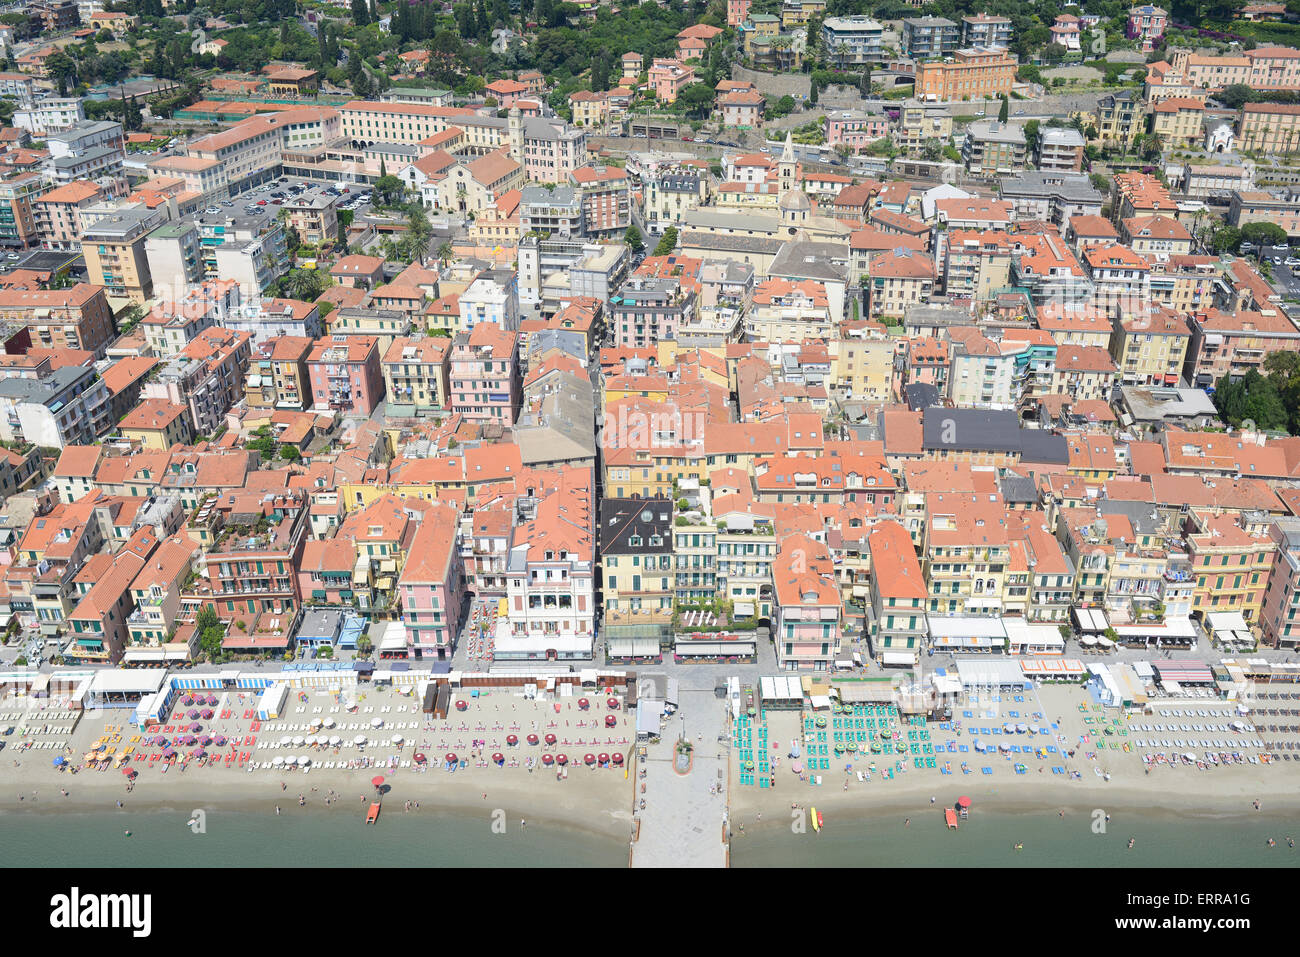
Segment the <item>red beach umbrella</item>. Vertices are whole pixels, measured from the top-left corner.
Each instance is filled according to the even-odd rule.
[[[614,753],[611,757],[612,762],[616,765],[621,765],[624,760],[622,753]]]
[[[587,698],[579,698],[578,705],[581,710],[585,710],[589,708],[590,703]]]
[[[445,757],[447,764],[454,764],[458,762],[457,756],[453,753],[448,753]]]
[[[591,765],[596,763],[596,757],[593,753],[589,753],[584,756],[584,764]]]
[[[500,764],[504,763],[504,755],[498,752],[492,755],[492,759],[495,763]]]
[[[607,699],[607,704],[610,709],[615,710],[619,709],[619,701],[615,698],[611,697]]]
[[[527,743],[530,745],[537,745],[539,742],[539,737],[535,734],[530,733],[527,737]]]
[[[372,780],[372,785],[377,788],[381,787],[384,783],[385,779],[383,775],[376,775]]]
[[[600,764],[605,764],[609,763],[610,757],[607,753],[601,753],[597,759]]]
[[[970,798],[966,796],[958,797],[957,806],[963,808],[969,808],[972,802]]]
[[[605,723],[606,728],[614,728],[617,724],[617,716],[610,714],[606,716]]]
[[[555,735],[551,733],[545,734],[545,741],[547,745],[553,745],[556,743],[557,739]]]
[[[518,741],[518,737],[513,734],[507,736],[506,741],[508,745],[512,746],[517,745]]]
[[[560,765],[567,765],[568,761],[567,755],[563,754],[557,755],[556,760]]]
[[[541,758],[543,764],[549,766],[554,763],[554,757],[549,753],[544,753]]]

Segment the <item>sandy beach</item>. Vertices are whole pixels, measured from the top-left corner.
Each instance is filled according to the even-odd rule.
[[[504,813],[510,823],[557,821],[581,830],[625,838],[631,825],[632,782],[619,767],[583,767],[584,754],[620,752],[627,761],[632,735],[625,710],[609,711],[603,695],[592,698],[590,711],[579,710],[576,698],[537,702],[499,690],[466,700],[466,711],[453,710],[444,722],[422,714],[413,698],[397,691],[368,689],[359,694],[355,713],[329,693],[308,694],[305,702],[292,695],[282,718],[258,724],[247,716],[257,703],[254,694],[221,693],[211,720],[200,720],[203,733],[241,742],[238,747],[207,748],[218,760],[167,763],[148,759],[163,749],[141,743],[146,735],[128,723],[129,711],[85,712],[72,733],[20,733],[61,726],[56,701],[45,711],[31,711],[29,700],[10,698],[0,703],[0,714],[19,714],[18,728],[0,752],[0,775],[7,786],[0,794],[0,806],[8,811],[47,812],[115,809],[119,800],[128,809],[237,809],[288,815],[305,808],[363,819],[376,794],[371,778],[384,776],[383,815],[420,813],[424,809],[482,812],[487,820]],[[83,756],[102,741],[117,754],[132,747],[124,766],[138,771],[130,783],[119,767],[97,770],[84,767]],[[341,738],[340,747],[279,744],[286,737],[307,739],[313,718],[335,724],[319,734]],[[275,756],[310,757],[310,769],[269,766]],[[542,753],[569,757],[567,777],[540,763]],[[168,738],[192,722],[179,702]],[[19,750],[24,742],[67,743],[64,749],[44,747]],[[453,773],[445,769],[447,752],[466,761]],[[59,755],[78,768],[76,774],[53,767]],[[417,751],[428,756],[423,767],[412,757]],[[359,734],[368,738],[364,748],[352,743]],[[526,742],[533,732],[541,739],[535,747]],[[555,746],[545,746],[545,735],[555,734]],[[501,766],[491,759],[496,752],[507,758]],[[615,727],[606,727],[606,714],[615,716]],[[505,739],[510,733],[519,739],[513,747]],[[404,739],[399,747],[391,741],[395,733]]]
[[[941,811],[962,795],[972,798],[972,813],[1064,810],[1066,818],[1126,808],[1166,811],[1196,817],[1236,817],[1255,813],[1254,802],[1270,811],[1300,811],[1300,766],[1287,762],[1219,766],[1200,770],[1193,766],[1156,764],[1148,770],[1142,755],[1165,748],[1138,747],[1136,741],[1146,739],[1138,727],[1163,721],[1214,722],[1217,727],[1230,718],[1161,718],[1160,710],[1176,708],[1227,714],[1236,711],[1231,704],[1208,698],[1157,704],[1155,716],[1120,717],[1118,710],[1094,710],[1080,688],[1060,685],[1026,691],[1023,703],[976,701],[954,711],[961,733],[927,722],[937,767],[915,769],[912,756],[842,754],[830,758],[830,770],[817,770],[823,782],[815,786],[791,771],[796,761],[788,757],[792,738],[803,740],[802,714],[795,712],[768,712],[767,722],[776,786],[768,790],[740,783],[739,762],[732,762],[730,807],[733,830],[790,826],[792,805],[814,806],[826,817],[898,815],[918,826],[942,827]],[[1017,754],[977,754],[970,747],[976,738],[996,744],[1000,739],[973,730],[1022,721],[1056,726],[1049,735],[1007,737],[1023,749]],[[860,782],[856,773],[875,763],[876,771]],[[1058,749],[1056,754],[1036,754],[1048,741]],[[945,747],[950,741],[969,750],[952,754]],[[1256,734],[1231,736],[1238,742],[1256,738]],[[915,730],[900,718],[899,731]],[[881,773],[890,766],[896,770],[893,779]],[[1242,753],[1259,754],[1259,748],[1242,748]],[[1108,742],[1106,749],[1096,746],[1099,738]],[[1260,738],[1284,737],[1260,732]],[[1016,773],[1015,764],[1024,765],[1024,773]],[[940,773],[946,762],[953,773]],[[1252,715],[1247,722],[1266,720]],[[962,761],[972,773],[962,773]],[[1051,773],[1056,766],[1067,773]]]

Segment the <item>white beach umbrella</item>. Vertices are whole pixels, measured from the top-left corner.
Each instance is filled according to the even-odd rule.
[[[290,756],[285,756],[284,761],[285,765],[295,765],[297,762],[297,757],[292,755],[288,755]]]
[[[285,757],[276,755],[278,756],[273,757],[271,763],[276,766],[282,766],[285,762]]]
[[[342,743],[342,739],[336,735],[332,735],[329,739],[329,745],[337,747]]]
[[[364,746],[367,740],[365,735],[357,735],[354,739],[354,743],[358,746]]]
[[[293,740],[291,736],[286,735],[280,738],[279,743],[282,747],[287,747],[291,745]]]
[[[323,723],[323,719],[319,718],[313,718],[310,723],[310,726],[314,729],[318,727]]]
[[[301,756],[298,760],[298,764],[305,767],[312,763],[312,759],[308,756]]]
[[[325,728],[331,728],[335,727],[336,721],[331,717],[325,719],[323,723]]]
[[[305,741],[305,737],[301,735],[297,735],[293,737],[292,742],[295,747],[300,747],[304,745]]]
[[[371,722],[371,726],[374,728],[378,728],[382,727],[383,723],[383,719],[379,717],[374,717]]]
[[[392,743],[400,745],[404,740],[403,736],[399,734],[394,734],[392,737]]]

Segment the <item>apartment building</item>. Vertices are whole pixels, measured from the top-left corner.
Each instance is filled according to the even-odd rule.
[[[1186,537],[1187,551],[1195,581],[1192,614],[1204,620],[1206,615],[1218,612],[1240,613],[1248,624],[1259,621],[1276,551],[1275,540],[1268,535],[1247,533],[1232,514],[1204,515],[1192,511],[1193,530]]]
[[[693,68],[676,59],[656,58],[651,65],[648,78],[650,86],[659,101],[668,104],[674,103],[684,87],[696,81]]]
[[[385,395],[377,337],[365,335],[333,335],[316,341],[306,361],[314,408],[334,410],[346,415],[369,417]]]
[[[1162,8],[1150,4],[1146,4],[1130,8],[1126,28],[1126,36],[1137,41],[1139,49],[1143,52],[1150,52],[1163,36],[1168,22],[1168,12]]]
[[[426,511],[414,534],[409,555],[402,568],[397,584],[406,632],[408,656],[416,659],[433,658],[442,661],[452,658],[461,629],[466,603],[467,584],[464,561],[458,542],[458,521],[454,507],[436,506]]]
[[[1059,128],[1047,127],[1040,129],[1036,151],[1035,163],[1040,170],[1072,171],[1077,172],[1081,170],[1085,143],[1082,133],[1072,128]]]
[[[974,15],[964,16],[961,23],[961,43],[963,47],[1008,48],[1013,34],[1012,21],[1006,17],[979,13]]]
[[[907,18],[903,20],[900,38],[902,52],[907,56],[920,60],[947,57],[957,50],[960,37],[960,30],[955,22],[939,17],[927,16],[918,18]]]
[[[244,621],[249,625],[262,612],[292,616],[301,607],[302,599],[296,573],[310,526],[308,500],[302,492],[292,492],[268,502],[257,500],[255,512],[232,513],[232,518],[249,518],[251,522],[232,521],[221,530],[211,548],[199,558],[200,580],[187,595],[202,602],[210,604],[222,619]]]
[[[1289,154],[1300,150],[1300,104],[1248,103],[1243,106],[1236,142],[1239,149],[1270,154]]]
[[[626,172],[618,167],[587,165],[570,172],[569,179],[577,192],[582,211],[583,230],[586,236],[600,238],[621,238],[631,223],[630,210],[630,190]]]
[[[1191,342],[1187,351],[1188,363],[1184,371],[1188,382],[1195,388],[1213,387],[1225,374],[1235,380],[1253,370],[1263,374],[1265,361],[1273,352],[1300,352],[1300,330],[1284,311],[1265,313],[1244,310],[1230,313],[1212,308],[1189,316]]]
[[[867,16],[850,16],[846,17],[827,17],[822,21],[821,38],[822,49],[829,60],[840,68],[879,62],[883,56],[883,25]]]
[[[969,125],[962,152],[963,161],[971,173],[985,175],[1010,172],[1024,167],[1027,149],[1023,123],[1001,123],[995,120],[978,120]]]
[[[93,284],[79,283],[70,288],[57,290],[0,289],[0,322],[10,323],[27,328],[33,347],[48,349],[66,348],[88,351],[101,359],[115,332],[112,311],[104,288]]]
[[[869,313],[872,318],[891,317],[901,318],[910,307],[927,301],[933,291],[936,279],[933,258],[910,250],[900,249],[874,256],[870,260]]]
[[[1204,138],[1205,103],[1203,99],[1196,97],[1170,97],[1152,105],[1152,133],[1159,136],[1162,144],[1167,148],[1199,146]]]
[[[128,209],[99,219],[82,233],[81,246],[89,279],[92,283],[104,286],[109,295],[128,298],[142,305],[154,296],[154,282],[145,252],[146,237],[158,223],[158,214],[148,209]]]
[[[212,434],[225,423],[225,416],[242,397],[245,378],[251,359],[252,333],[234,331],[217,326],[202,331],[174,357],[158,367],[154,377],[142,389],[142,397],[148,399],[156,398],[187,406],[195,434]]]
[[[514,424],[518,416],[522,395],[517,333],[502,328],[491,322],[483,322],[456,336],[449,355],[449,388],[452,410],[463,415],[468,421],[493,422],[508,428]]]
[[[1264,599],[1258,620],[1265,642],[1275,648],[1294,648],[1300,645],[1300,590],[1300,519],[1288,517],[1275,519],[1269,527],[1269,536],[1274,546]]]
[[[778,668],[785,671],[827,673],[839,651],[842,633],[843,603],[836,581],[831,556],[825,544],[801,534],[793,534],[781,541],[772,572],[775,601],[772,635],[776,647]]]
[[[1015,81],[1015,73],[1018,61],[1003,48],[981,48],[962,48],[952,52],[950,60],[918,64],[916,70],[915,94],[918,98],[929,101],[979,100],[988,97],[999,97],[1009,94]]]
[[[259,343],[252,354],[244,386],[245,400],[250,410],[267,411],[281,409],[303,411],[313,405],[309,370],[307,365],[316,337],[289,335],[281,335]]]
[[[931,492],[926,495],[926,515],[922,562],[928,589],[930,616],[997,615],[1002,611],[1005,579],[1012,551],[1001,496],[975,493]]]
[[[1144,123],[1138,95],[1134,91],[1126,90],[1115,93],[1108,93],[1099,98],[1095,114],[1095,123],[1098,140],[1102,145],[1126,149],[1130,146],[1137,135],[1144,132]]]
[[[1119,319],[1115,324],[1110,350],[1120,374],[1121,383],[1128,385],[1177,385],[1183,370],[1192,334],[1185,318],[1168,310],[1155,307],[1145,313],[1135,313]]]
[[[695,313],[696,295],[674,277],[649,277],[634,275],[621,286],[609,303],[610,325],[617,347],[645,348],[662,341],[676,339],[678,329],[689,322]]]
[[[948,228],[943,243],[944,275],[943,289],[946,296],[959,302],[971,303],[988,302],[1009,285],[1012,256],[1012,239],[1004,230]]]
[[[449,339],[438,337],[398,337],[393,340],[382,360],[382,366],[387,398],[387,415],[395,417],[436,414],[444,411],[448,404],[448,361],[452,343]]]
[[[671,620],[675,592],[673,503],[665,498],[632,499],[604,498],[600,506],[599,540],[602,569],[602,592],[604,609],[622,623],[660,623]]]

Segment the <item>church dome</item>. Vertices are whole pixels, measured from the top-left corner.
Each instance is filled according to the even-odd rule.
[[[803,212],[811,211],[812,205],[808,196],[802,190],[790,189],[782,193],[777,204],[782,211]]]

